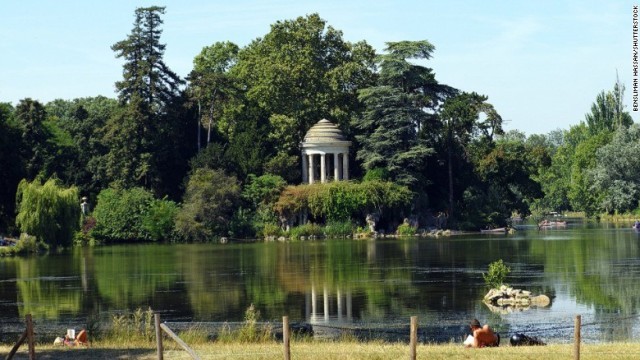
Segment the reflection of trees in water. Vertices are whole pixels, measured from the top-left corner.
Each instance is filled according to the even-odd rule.
[[[249,261],[243,253],[242,249],[234,245],[218,246],[214,247],[207,245],[192,245],[182,247],[178,253],[179,268],[184,278],[188,301],[195,318],[199,320],[222,321],[231,320],[229,314],[242,313],[244,304],[243,274],[247,271],[246,266]]]
[[[82,294],[74,289],[77,281],[75,276],[78,272],[79,265],[76,261],[70,262],[65,258],[55,257],[31,257],[18,259],[15,263],[16,271],[17,305],[19,315],[22,319],[26,314],[31,314],[36,319],[57,319],[62,315],[76,315],[81,311]]]
[[[577,302],[585,305],[592,306],[596,309],[596,316],[600,316],[604,319],[610,313],[616,313],[620,316],[636,314],[640,308],[640,283],[637,279],[640,275],[640,250],[638,237],[634,232],[621,230],[615,231],[607,231],[599,229],[594,229],[590,232],[574,232],[574,236],[569,239],[561,241],[539,241],[533,243],[532,253],[544,254],[547,277],[558,277],[568,283],[571,295],[575,297]],[[614,331],[627,331],[620,328]]]
[[[173,301],[178,301],[177,292],[172,292],[180,278],[179,274],[175,268],[175,249],[168,246],[157,245],[153,246],[116,246],[100,249],[101,254],[94,256],[93,265],[95,281],[101,303],[105,304],[108,309],[133,310],[140,308],[145,309],[149,307],[154,308],[156,303],[172,301],[164,297],[174,297]]]

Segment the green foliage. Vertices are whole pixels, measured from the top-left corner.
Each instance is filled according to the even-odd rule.
[[[262,204],[267,205],[271,205],[277,201],[280,194],[287,184],[284,179],[277,175],[267,174],[257,177],[252,174],[250,174],[242,191],[242,198],[249,202],[255,210]]]
[[[159,200],[155,201],[153,195],[148,191],[142,188],[123,189],[111,188],[100,192],[93,214],[96,220],[96,225],[92,232],[93,237],[101,241],[116,242],[125,241],[158,240],[150,234],[149,229],[159,234],[169,226],[167,222],[170,215],[172,206]],[[151,225],[150,222],[154,217],[161,221],[161,224]],[[150,213],[151,206],[155,204],[154,212]]]
[[[321,237],[324,233],[322,227],[317,224],[311,223],[307,223],[305,224],[293,227],[289,231],[289,238],[293,240],[299,240],[303,236],[308,238],[310,236]]]
[[[10,103],[0,103],[0,165],[0,201],[0,233],[10,233],[9,229],[13,226],[14,221],[16,201],[15,200],[15,191],[19,182],[24,176],[23,170],[25,165],[19,151],[21,140],[21,132],[19,126],[15,123],[13,115],[14,110]]]
[[[362,161],[363,167],[368,171],[378,168],[383,168],[387,170],[392,180],[400,184],[409,186],[416,185],[422,177],[424,161],[433,151],[419,134],[420,129],[428,124],[431,116],[428,112],[437,109],[441,98],[453,92],[453,89],[438,84],[431,69],[410,63],[407,59],[429,59],[434,48],[427,40],[421,41],[404,41],[387,43],[387,53],[378,57],[381,69],[378,85],[359,90],[359,99],[365,106],[364,115],[351,122],[358,133],[356,137],[361,145],[357,152],[357,159]]]
[[[325,236],[331,238],[344,237],[351,236],[354,231],[354,225],[349,221],[329,221],[324,227],[323,229]]]
[[[49,246],[41,241],[38,240],[35,236],[22,233],[16,244],[13,246],[4,246],[0,247],[0,256],[6,256],[23,255],[34,254],[38,253],[45,252],[49,249]]]
[[[340,181],[321,184],[319,183],[308,185],[290,186],[285,189],[274,206],[275,212],[287,216],[300,213],[306,209],[315,217],[323,217],[330,221],[345,221],[360,215],[376,211],[380,212],[384,209],[390,210],[405,207],[412,201],[413,193],[406,187],[389,182],[373,181],[360,183]]]
[[[176,217],[176,229],[179,235],[186,240],[201,242],[208,241],[215,236],[227,236],[230,223],[240,199],[240,186],[235,177],[227,176],[222,170],[198,169],[189,178],[182,206]]]
[[[624,111],[624,95],[625,87],[618,78],[616,80],[613,91],[606,92],[602,91],[597,97],[591,108],[591,113],[586,114],[585,120],[591,134],[595,135],[603,131],[609,132],[617,129],[621,127],[628,127],[633,124],[633,120],[628,112]]]
[[[96,225],[96,219],[92,216],[82,216],[81,224],[81,228],[74,236],[74,244],[79,245],[96,245],[98,242],[93,236],[91,232]]]
[[[151,342],[155,340],[155,335],[154,314],[150,307],[144,312],[140,307],[133,312],[126,312],[119,314],[112,315],[111,320],[111,326],[105,335],[105,339],[113,343],[124,344],[129,344],[139,342]]]
[[[573,155],[573,163],[571,169],[571,181],[567,195],[572,209],[578,209],[585,212],[587,216],[591,216],[597,213],[600,209],[600,203],[601,191],[593,191],[593,177],[590,175],[597,164],[597,160],[596,155],[600,148],[607,145],[611,141],[612,135],[609,131],[602,131],[592,136],[578,144]],[[631,151],[626,154],[633,156]],[[625,147],[623,143],[618,145]]]
[[[236,238],[250,238],[254,237],[257,231],[254,226],[254,219],[250,210],[239,207],[235,212],[229,224],[229,229],[227,235]]]
[[[126,39],[118,42],[112,46],[117,58],[122,58],[125,62],[123,66],[123,79],[115,84],[121,108],[112,116],[107,124],[103,140],[109,151],[104,157],[105,171],[111,182],[125,188],[139,186],[154,190],[158,194],[166,194],[172,185],[177,186],[182,179],[182,174],[186,169],[185,129],[183,103],[179,97],[182,81],[163,61],[165,45],[160,43],[163,7],[136,8],[133,29]]]
[[[261,230],[259,232],[259,236],[260,234],[264,237],[272,236],[277,237],[281,236],[282,234],[282,229],[277,224],[273,223],[264,223]]]
[[[45,107],[47,114],[47,124],[55,137],[51,140],[56,143],[57,151],[54,164],[47,170],[55,173],[64,183],[76,185],[79,189],[80,193],[94,199],[102,188],[108,185],[102,157],[106,150],[102,141],[103,129],[110,117],[114,115],[118,105],[117,100],[99,96],[98,97],[80,98],[69,101],[60,99],[47,103]]]
[[[483,273],[483,277],[486,284],[489,288],[499,288],[503,285],[507,285],[505,283],[506,278],[510,272],[510,268],[505,265],[502,259],[489,263],[488,271],[487,273]]]
[[[615,212],[622,213],[638,209],[638,198],[640,194],[640,159],[638,155],[640,150],[640,126],[635,124],[628,128],[620,127],[615,133],[610,143],[601,147],[595,151],[596,164],[589,174],[590,191],[600,195],[598,204],[600,209],[610,213]]]
[[[79,195],[76,187],[65,188],[60,185],[57,179],[51,178],[43,184],[37,179],[30,183],[23,179],[19,184],[16,197],[18,214],[16,218],[16,223],[23,232],[36,236],[38,240],[42,241],[53,247],[65,247],[71,245],[74,234],[79,227],[80,217]]]
[[[239,51],[237,64],[231,68],[230,74],[240,82],[246,90],[247,103],[253,106],[244,110],[253,117],[258,114],[272,120],[268,138],[279,140],[274,145],[274,153],[283,152],[294,155],[307,130],[321,118],[330,118],[341,127],[346,126],[358,105],[355,91],[372,83],[374,50],[364,42],[354,44],[344,41],[341,32],[330,26],[316,13],[291,20],[279,21],[272,25],[269,32]]]
[[[407,224],[406,222],[399,225],[396,231],[397,234],[401,236],[414,236],[417,232],[417,228],[412,226],[408,223]]]
[[[155,199],[150,202],[149,207],[142,219],[142,227],[149,235],[150,239],[155,241],[160,240],[166,240],[171,238],[174,228],[175,222],[175,218],[178,212],[179,208],[176,203],[166,199]]]
[[[536,159],[532,157],[522,156],[530,151],[524,141],[520,138],[500,137],[492,148],[475,163],[475,170],[484,185],[485,192],[484,201],[489,201],[482,205],[485,213],[492,214],[489,218],[484,219],[483,223],[495,226],[504,226],[507,218],[515,211],[521,214],[528,214],[530,205],[534,200],[542,196],[540,185],[532,179],[531,175],[537,171]]]
[[[291,184],[299,181],[301,174],[299,162],[300,158],[298,154],[292,155],[282,151],[280,151],[265,163],[263,169],[267,173],[271,173],[281,177]]]
[[[224,343],[234,342],[247,343],[260,343],[269,342],[274,340],[274,336],[271,325],[266,325],[262,326],[258,325],[260,318],[260,312],[256,309],[252,303],[249,308],[245,311],[244,322],[242,326],[239,329],[232,331],[228,326],[223,328],[218,337],[217,341]]]
[[[362,180],[363,182],[372,181],[388,181],[390,180],[390,176],[389,172],[386,168],[380,167],[376,167],[378,168],[369,169],[365,174],[365,175]]]
[[[53,163],[53,156],[54,150],[49,141],[53,136],[49,128],[45,126],[46,115],[46,111],[43,105],[39,102],[30,98],[27,98],[20,101],[16,107],[14,115],[20,130],[21,140],[21,145],[18,149],[21,157],[25,163],[26,178],[29,180],[35,179],[36,175],[45,170],[49,165]]]

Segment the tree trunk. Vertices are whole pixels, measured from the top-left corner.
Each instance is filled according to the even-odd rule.
[[[453,220],[454,215],[453,188],[453,182],[452,159],[452,138],[451,129],[449,129],[448,150],[448,168],[449,190],[449,220]]]
[[[201,148],[201,118],[202,120],[201,113],[201,104],[199,99],[198,101],[198,115],[197,134],[197,148],[199,152]]]

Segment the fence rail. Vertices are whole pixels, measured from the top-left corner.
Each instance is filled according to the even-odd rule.
[[[162,331],[163,331],[168,335],[186,351],[193,358],[191,359],[200,360],[200,358],[194,350],[190,347],[172,331],[169,327],[164,324],[160,323],[160,314],[154,314],[155,328],[156,337],[157,351],[158,360],[163,360],[163,354]]]

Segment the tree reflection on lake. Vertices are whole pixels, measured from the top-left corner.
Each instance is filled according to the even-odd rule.
[[[118,311],[153,308],[167,321],[242,321],[245,310],[253,303],[264,321],[277,321],[285,314],[295,321],[330,327],[405,327],[411,315],[417,315],[428,341],[445,341],[462,336],[470,319],[477,318],[492,325],[505,335],[517,331],[527,332],[552,342],[571,341],[573,316],[582,314],[583,338],[587,341],[617,341],[631,339],[638,331],[637,316],[640,305],[640,236],[631,229],[577,224],[562,230],[539,231],[535,228],[524,229],[513,235],[474,235],[416,239],[338,240],[280,243],[106,246],[93,249],[76,249],[67,253],[27,258],[0,258],[0,317],[4,322],[17,323],[29,312],[35,320],[82,324],[89,315],[105,318]],[[482,276],[490,263],[501,258],[513,270],[507,280],[514,287],[550,295],[552,306],[500,314],[492,312],[481,301],[486,290]]]

